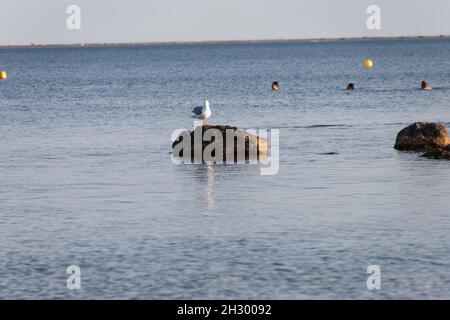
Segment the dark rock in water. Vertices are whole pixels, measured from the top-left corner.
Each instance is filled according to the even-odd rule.
[[[196,127],[193,131],[183,131],[172,144],[173,156],[180,158],[186,161],[201,162],[214,162],[218,163],[225,162],[233,162],[247,160],[265,159],[268,155],[268,144],[267,140],[256,135],[242,130],[236,127],[225,125],[204,125]]]
[[[450,160],[450,146],[449,146],[444,149],[442,149],[438,148],[426,153],[421,156],[422,157],[433,159],[441,159]]]
[[[428,123],[418,122],[407,127],[400,131],[396,139],[396,142],[394,148],[401,151],[430,151],[437,148],[444,148],[450,144],[450,139],[446,130],[442,124],[434,123]]]
[[[322,155],[337,155],[340,153],[333,151],[331,152],[319,153]]]

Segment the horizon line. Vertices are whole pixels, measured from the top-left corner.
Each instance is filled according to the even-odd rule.
[[[87,42],[60,44],[37,44],[33,43],[27,44],[22,44],[0,45],[0,49],[11,48],[52,48],[91,47],[138,46],[153,46],[176,45],[196,45],[229,44],[253,44],[276,43],[291,43],[314,42],[339,41],[360,41],[383,40],[402,40],[425,39],[450,39],[450,35],[416,35],[414,36],[373,36],[345,37],[331,37],[309,38],[290,38],[268,39],[246,40],[209,40],[187,41],[153,41],[131,42]]]

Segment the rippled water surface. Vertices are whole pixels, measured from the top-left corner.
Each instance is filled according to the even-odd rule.
[[[450,163],[420,158],[417,154],[399,153],[392,148],[397,132],[414,121],[438,121],[450,125],[450,42],[446,40],[404,40],[307,43],[80,48],[0,49],[0,68],[8,71],[9,79],[0,83],[0,298],[314,298],[450,298],[450,202],[449,197]],[[190,110],[208,98],[214,111],[209,123],[236,125],[243,128],[280,128],[280,170],[276,176],[261,176],[257,165],[173,165],[170,154],[172,130],[193,127]],[[373,264],[381,266],[382,290],[371,291],[366,288],[366,267]],[[66,267],[79,264],[82,274],[81,291],[66,289]],[[435,88],[429,93],[417,89],[424,78]],[[376,67],[371,70],[362,69],[362,61],[370,56]],[[270,90],[271,81],[280,81],[280,92]],[[348,82],[354,82],[357,90],[351,93],[344,90]],[[338,155],[323,155],[334,150]]]

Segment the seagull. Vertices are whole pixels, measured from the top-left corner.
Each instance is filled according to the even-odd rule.
[[[210,105],[208,100],[206,100],[204,104],[204,106],[199,106],[194,108],[192,112],[194,113],[193,118],[201,119],[202,120],[206,120],[211,116],[211,112]]]

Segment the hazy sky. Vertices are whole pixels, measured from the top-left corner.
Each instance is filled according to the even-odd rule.
[[[13,44],[28,44],[114,42],[230,40],[310,38],[325,37],[422,35],[450,35],[450,0],[276,0],[128,0],[0,0],[0,45]],[[371,31],[366,28],[366,8],[373,3],[381,8],[382,30]],[[81,30],[68,30],[66,26],[67,17],[66,8],[73,3],[81,8]]]

